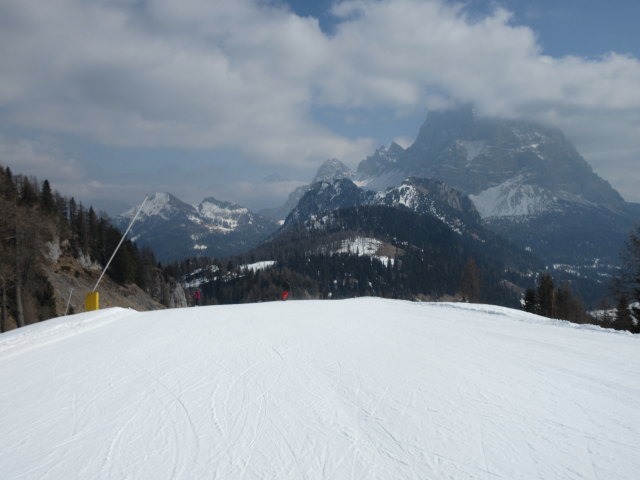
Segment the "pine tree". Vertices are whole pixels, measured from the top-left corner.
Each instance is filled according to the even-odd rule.
[[[49,181],[46,178],[43,183],[42,188],[40,195],[40,201],[43,211],[47,214],[52,214],[56,211],[56,207]]]
[[[481,290],[481,279],[479,270],[474,259],[470,258],[467,263],[460,282],[460,292],[462,295],[464,301],[475,303],[480,302]]]
[[[633,331],[634,325],[629,307],[629,300],[626,294],[623,291],[618,298],[618,302],[616,307],[615,320],[615,327],[616,329]]]
[[[622,263],[620,276],[616,280],[616,288],[619,298],[622,293],[636,305],[631,305],[631,312],[632,316],[635,320],[635,325],[632,320],[631,330],[635,333],[640,333],[640,293],[640,224],[634,228],[625,244],[621,253],[621,263]]]
[[[524,303],[523,307],[524,311],[531,313],[536,313],[538,310],[538,308],[536,296],[536,292],[534,288],[530,287],[526,289],[524,297]]]
[[[550,274],[545,272],[540,277],[538,284],[537,294],[538,302],[538,314],[551,318],[554,318],[555,314],[554,301],[554,289],[553,280]]]
[[[26,206],[31,206],[35,205],[38,201],[38,195],[35,182],[31,182],[27,177],[22,176],[20,179],[21,180],[20,197],[20,204]]]
[[[555,318],[573,321],[576,317],[576,303],[568,283],[566,281],[560,288],[556,290],[554,294],[555,312]]]

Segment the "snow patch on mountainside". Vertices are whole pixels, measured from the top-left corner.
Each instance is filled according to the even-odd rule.
[[[515,216],[526,216],[539,214],[549,210],[553,205],[554,201],[547,191],[534,185],[530,185],[522,182],[522,177],[518,176],[494,187],[489,188],[476,195],[469,195],[479,213],[483,218]]]
[[[250,264],[242,265],[238,269],[242,270],[254,272],[254,273],[258,271],[268,269],[273,267],[276,265],[276,261],[261,261]]]
[[[230,205],[226,206],[220,205],[206,200],[199,204],[197,208],[198,212],[202,218],[209,221],[204,223],[209,230],[217,230],[223,232],[230,232],[236,230],[239,224],[240,217],[249,213],[248,209],[243,207]],[[250,219],[248,223],[252,223]]]
[[[368,190],[379,191],[402,184],[406,177],[406,173],[402,171],[393,169],[386,171],[379,175],[373,176],[361,176],[356,180],[354,182],[358,187],[367,189]]]
[[[247,208],[238,206],[236,207],[223,207],[211,202],[205,201],[198,205],[198,211],[202,217],[207,218],[213,221],[217,221],[221,219],[227,219],[231,217],[237,217],[250,213]]]
[[[487,152],[488,150],[487,145],[485,141],[458,140],[457,143],[462,146],[463,146],[467,153],[467,165],[471,164],[475,158]]]
[[[343,240],[339,248],[334,253],[338,254],[343,253],[362,256],[367,256],[379,259],[382,263],[386,265],[394,260],[385,255],[380,255],[379,252],[384,248],[384,243],[377,239],[369,237],[357,237],[352,239]]]
[[[343,240],[340,247],[335,253],[339,253],[357,254],[367,256],[374,256],[383,243],[375,238],[365,237],[358,237],[353,239]]]

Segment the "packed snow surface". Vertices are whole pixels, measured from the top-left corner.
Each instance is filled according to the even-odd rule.
[[[369,298],[343,301],[294,301],[232,306],[200,307],[141,313],[130,310],[112,309],[60,318],[0,335],[0,432],[0,470],[3,479],[196,479],[207,478],[230,479],[637,479],[640,468],[640,337],[558,322],[503,308],[462,304],[423,304]]]

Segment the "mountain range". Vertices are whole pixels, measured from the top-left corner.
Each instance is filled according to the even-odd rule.
[[[618,192],[596,174],[566,136],[559,129],[526,120],[478,117],[471,105],[452,110],[429,113],[414,143],[406,149],[395,143],[381,147],[361,162],[354,172],[337,159],[327,160],[320,168],[310,184],[296,188],[283,206],[256,214],[243,207],[209,198],[197,206],[191,206],[168,194],[156,194],[133,229],[138,241],[152,246],[159,258],[165,261],[197,255],[221,257],[248,251],[270,238],[275,238],[292,225],[314,221],[336,209],[384,206],[403,208],[438,219],[455,233],[467,229],[480,239],[488,233],[499,235],[537,259],[520,271],[550,269],[583,282],[584,295],[591,298],[606,293],[608,278],[614,272],[620,249],[634,223],[640,220],[640,205],[625,202]],[[133,209],[119,217],[122,226],[135,213]]]
[[[208,197],[195,206],[186,203],[169,193],[156,193],[147,199],[132,229],[131,236],[137,243],[151,247],[159,260],[169,262],[188,257],[200,256],[223,257],[243,252],[255,246],[278,228],[278,223],[271,219],[255,213],[242,206]],[[114,219],[114,223],[121,228],[126,228],[139,208],[137,205]]]

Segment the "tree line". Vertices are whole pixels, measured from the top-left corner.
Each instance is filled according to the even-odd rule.
[[[634,333],[640,333],[640,225],[633,229],[621,251],[619,271],[609,286],[610,293],[609,298],[601,299],[599,313],[592,315],[588,314],[581,299],[573,293],[568,282],[564,282],[560,287],[555,287],[551,273],[545,272],[540,276],[536,287],[529,287],[525,292],[523,300],[523,310],[551,318],[559,319],[581,324],[592,324],[619,330],[624,330]]]
[[[618,273],[614,279],[612,289],[612,294],[615,304],[614,324],[620,329],[628,330],[634,333],[640,333],[640,224],[632,230],[621,252],[621,264]]]
[[[583,302],[580,297],[573,293],[569,283],[565,282],[559,287],[555,287],[553,278],[550,273],[545,272],[538,278],[537,288],[529,287],[525,292],[523,302],[523,309],[528,312],[538,314],[550,318],[565,320],[579,324],[594,323],[594,320],[587,313]]]

